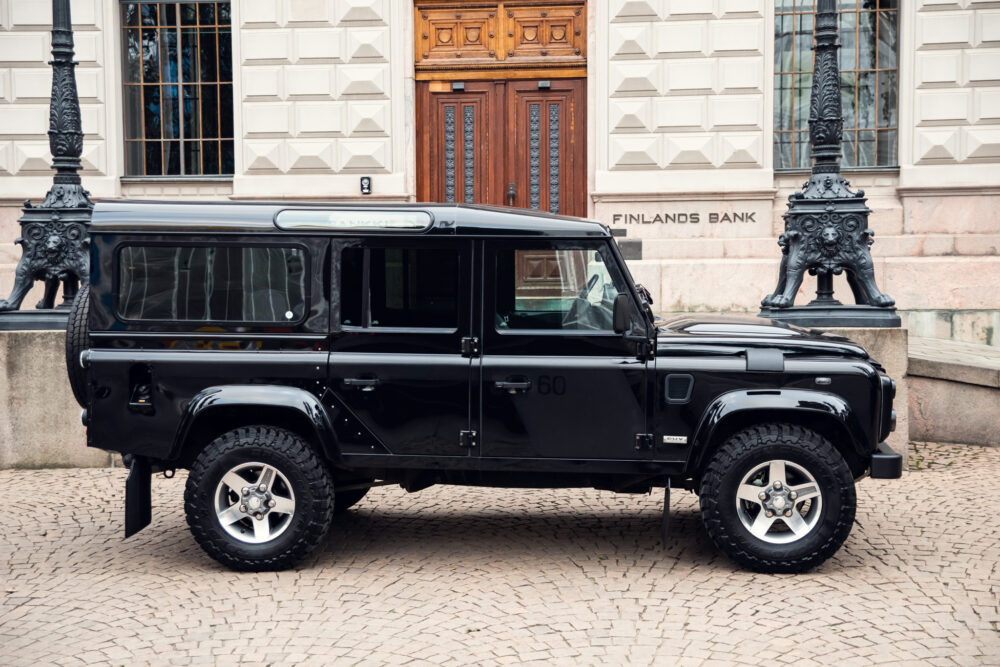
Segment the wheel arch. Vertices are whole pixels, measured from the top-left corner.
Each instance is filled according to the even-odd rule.
[[[743,391],[730,392],[715,399],[706,411],[700,423],[694,441],[695,447],[688,466],[695,477],[700,476],[712,455],[729,437],[741,430],[755,424],[766,423],[790,423],[818,432],[827,437],[844,458],[856,478],[867,469],[868,462],[864,454],[866,438],[855,413],[844,399],[834,394],[804,390],[781,390],[765,392]]]
[[[302,389],[275,385],[227,385],[206,388],[195,396],[184,411],[175,435],[169,458],[182,467],[188,467],[196,455],[209,443],[221,434],[242,426],[261,424],[283,428],[301,437],[318,451],[321,457],[331,463],[339,459],[339,450],[329,417],[318,397]]]

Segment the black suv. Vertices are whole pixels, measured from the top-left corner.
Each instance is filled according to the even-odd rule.
[[[634,284],[614,238],[602,224],[524,211],[470,206],[111,202],[98,204],[93,216],[91,282],[75,301],[67,336],[68,373],[88,428],[88,445],[123,453],[131,469],[126,488],[125,537],[149,525],[151,473],[188,468],[184,507],[194,538],[214,559],[239,570],[288,568],[320,543],[333,517],[359,501],[372,485],[392,483],[412,492],[437,484],[543,488],[588,487],[630,493],[682,486],[697,492],[708,533],[722,550],[745,567],[772,572],[803,571],[829,558],[846,539],[855,518],[855,479],[900,476],[901,459],[882,443],[894,426],[894,383],[862,348],[844,339],[758,320],[655,320],[647,291]]]

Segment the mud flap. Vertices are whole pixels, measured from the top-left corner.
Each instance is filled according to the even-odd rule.
[[[670,535],[670,521],[669,510],[670,502],[671,482],[670,478],[667,478],[664,490],[664,500],[661,521],[661,535],[663,548],[665,547]]]
[[[126,539],[139,532],[151,523],[151,471],[148,459],[136,455],[132,461],[126,484],[125,503],[125,535]]]

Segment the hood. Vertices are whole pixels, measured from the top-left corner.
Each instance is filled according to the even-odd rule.
[[[763,318],[734,316],[698,316],[684,315],[657,321],[657,336],[660,345],[684,344],[701,346],[706,344],[763,347],[786,349],[808,349],[815,352],[824,352],[841,356],[855,356],[864,358],[868,356],[864,348],[846,338],[830,334],[814,329],[807,329]]]

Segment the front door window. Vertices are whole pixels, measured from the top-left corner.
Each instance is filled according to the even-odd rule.
[[[614,284],[601,250],[571,249],[512,249],[499,250],[497,257],[496,323],[499,330],[527,329],[612,331],[613,302],[620,290]]]

